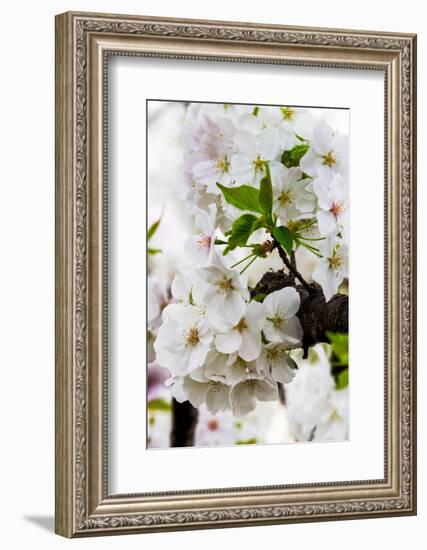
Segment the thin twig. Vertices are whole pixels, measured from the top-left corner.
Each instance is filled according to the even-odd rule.
[[[296,251],[292,250],[290,255],[290,259],[291,265],[293,270],[296,270],[296,261],[295,252]],[[295,280],[295,277],[294,278]]]
[[[297,279],[310,294],[312,290],[309,284],[305,280],[299,271],[297,270],[296,266],[297,265],[293,266],[291,261],[290,261],[286,252],[282,247],[279,242],[275,239],[273,239],[274,247],[277,248],[280,257],[285,265],[293,276]]]

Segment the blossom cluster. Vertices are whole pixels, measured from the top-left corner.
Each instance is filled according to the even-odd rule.
[[[347,273],[348,207],[347,184],[347,138],[332,129],[323,119],[318,120],[307,110],[297,108],[215,104],[189,104],[182,130],[184,156],[179,191],[193,218],[196,231],[184,244],[182,268],[172,281],[170,303],[162,309],[155,302],[149,313],[150,328],[155,335],[154,350],[157,362],[171,372],[168,382],[175,398],[180,401],[189,400],[196,408],[204,404],[210,413],[231,410],[235,417],[242,417],[253,411],[259,401],[277,401],[278,383],[289,384],[294,378],[298,368],[289,351],[301,346],[302,330],[297,314],[300,306],[300,295],[294,287],[288,287],[265,296],[251,296],[245,271],[254,260],[265,258],[281,245],[289,255],[301,248],[316,256],[316,265],[312,277],[322,288],[327,301],[337,292]],[[153,296],[160,293],[153,287]]]

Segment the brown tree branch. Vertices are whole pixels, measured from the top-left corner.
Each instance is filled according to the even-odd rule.
[[[291,275],[298,280],[307,291],[310,292],[310,286],[305,280],[299,271],[298,271],[296,266],[295,255],[291,256],[290,260],[286,252],[277,240],[273,238],[273,250],[275,247],[278,251],[280,257]]]
[[[170,437],[170,447],[179,447],[194,446],[195,429],[197,424],[198,416],[198,409],[192,406],[190,402],[186,401],[181,403],[172,398],[172,427]]]

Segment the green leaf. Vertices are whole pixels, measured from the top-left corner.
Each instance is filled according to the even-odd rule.
[[[272,211],[273,199],[273,195],[271,178],[270,171],[268,164],[265,164],[266,174],[261,180],[260,184],[259,199],[259,204],[262,210],[265,214],[270,215]]]
[[[156,400],[149,401],[147,405],[149,411],[170,411],[171,409],[171,405],[167,401],[160,399],[154,399]]]
[[[257,439],[255,438],[248,438],[250,439],[243,440],[239,440],[235,443],[238,445],[255,444],[257,443]]]
[[[217,183],[217,185],[222,192],[226,201],[230,204],[241,210],[246,210],[258,213],[263,213],[259,204],[259,191],[255,188],[247,185],[243,185],[238,187],[229,188]]]
[[[349,379],[348,378],[348,368],[346,368],[339,372],[335,378],[336,384],[336,389],[338,390],[343,389],[348,386]]]
[[[257,293],[252,299],[257,302],[263,302],[263,301],[267,295],[266,293]]]
[[[283,152],[281,160],[282,164],[289,168],[299,166],[301,158],[308,152],[309,146],[307,143],[303,143],[296,145],[291,149]]]
[[[259,112],[259,106],[255,106],[252,112],[252,115],[257,116]]]
[[[149,228],[147,232],[147,241],[148,241],[153,237],[157,230],[160,224],[161,220],[161,218],[160,218],[152,224]]]
[[[292,369],[297,370],[298,370],[298,365],[289,354],[287,357],[288,366],[289,365]]]
[[[338,367],[341,366],[347,367],[349,362],[348,353],[348,334],[346,333],[335,332],[327,331],[326,334],[331,343],[333,353],[335,357],[335,360],[333,360],[333,365]]]
[[[291,254],[293,244],[293,240],[292,235],[288,228],[284,226],[280,226],[273,229],[272,233],[274,238],[280,243],[288,254]]]
[[[244,214],[233,222],[231,230],[228,233],[229,235],[227,251],[232,250],[239,246],[242,247],[246,245],[248,239],[254,230],[253,228],[257,221],[257,219],[254,215],[250,214]]]
[[[150,246],[147,250],[148,254],[150,255],[154,255],[162,252],[162,250],[160,249],[150,248]]]

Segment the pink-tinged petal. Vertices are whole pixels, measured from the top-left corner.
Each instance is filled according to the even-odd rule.
[[[184,250],[186,257],[191,265],[196,266],[201,266],[205,265],[208,261],[211,249],[212,243],[212,238],[208,236],[200,234],[201,235],[192,236],[187,239],[184,244]]]
[[[343,202],[343,203],[347,201],[347,188],[345,182],[343,178],[340,174],[335,174],[333,178],[331,179],[330,184],[330,191],[333,198],[334,202]]]
[[[244,330],[241,334],[241,344],[239,353],[240,357],[246,361],[252,361],[256,359],[260,356],[261,352],[262,344],[261,337],[261,333],[249,330]]]
[[[215,184],[218,179],[219,173],[215,160],[208,160],[200,162],[194,166],[193,170],[193,174],[194,178],[197,182],[211,187]]]
[[[233,353],[238,351],[242,344],[242,338],[241,333],[234,329],[226,333],[222,334],[217,334],[215,338],[215,345],[217,350],[222,353],[227,354]]]
[[[274,160],[278,155],[280,150],[279,135],[277,128],[268,128],[261,131],[257,138],[257,153],[259,153],[264,160]]]
[[[331,150],[332,146],[333,136],[333,131],[331,127],[322,119],[316,126],[314,129],[313,134],[312,144],[317,154],[322,156],[327,154]]]
[[[316,153],[311,147],[308,152],[301,158],[300,165],[301,170],[305,173],[312,177],[316,176],[320,167],[322,166],[322,160],[320,156],[316,154]]]
[[[212,233],[214,231],[215,227],[216,213],[217,209],[215,204],[210,204],[207,211],[196,207],[195,225],[202,233],[207,235]]]
[[[337,224],[335,216],[330,212],[322,211],[317,212],[317,219],[320,233],[324,236],[329,236],[333,235],[337,233]]]

